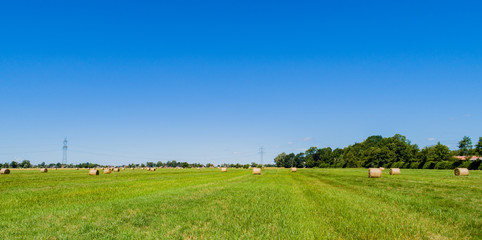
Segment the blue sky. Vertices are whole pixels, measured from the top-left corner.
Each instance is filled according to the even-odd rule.
[[[303,1],[161,1],[83,1],[75,3],[64,1],[2,1],[0,8],[0,162],[28,159],[34,162],[60,162],[62,142],[66,135],[69,140],[69,163],[92,162],[107,164],[170,160],[211,163],[259,161],[258,147],[265,147],[264,163],[269,163],[280,152],[299,152],[311,146],[336,148],[359,142],[371,135],[391,136],[398,132],[422,147],[440,142],[454,148],[463,136],[470,136],[475,143],[482,134],[482,114],[480,104],[482,82],[482,4],[476,1],[407,1],[396,3],[381,1]]]

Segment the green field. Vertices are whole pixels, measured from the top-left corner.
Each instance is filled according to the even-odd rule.
[[[217,169],[164,169],[153,172],[131,169],[106,175],[88,176],[88,170],[52,170],[45,174],[35,170],[12,170],[11,175],[0,175],[0,231],[2,239],[209,239],[468,239],[482,239],[482,171],[471,171],[469,177],[455,177],[450,170],[402,170],[402,175],[390,176],[386,169],[382,179],[368,179],[366,169],[299,169],[295,174],[286,169],[263,169],[261,177],[252,175],[251,170],[229,169],[226,174]]]

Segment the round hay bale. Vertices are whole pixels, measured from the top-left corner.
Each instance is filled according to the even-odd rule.
[[[400,174],[400,169],[398,168],[390,168],[389,173],[391,175],[400,175],[401,173]]]
[[[469,170],[466,168],[455,168],[454,171],[454,175],[457,176],[468,176],[469,174]]]
[[[227,168],[226,167],[222,167],[224,168],[221,168],[222,172],[227,172]]]
[[[110,168],[106,168],[105,170],[104,168],[104,174],[108,174],[112,173],[112,170]]]
[[[145,170],[150,171],[150,168],[145,168]]]
[[[292,167],[291,170],[291,172],[296,172],[297,170],[297,168],[296,167]]]
[[[200,170],[202,168],[198,167],[197,166],[197,170]]]
[[[253,168],[253,175],[261,175],[261,168]]]
[[[120,169],[118,168],[114,168],[114,170],[112,171],[116,172],[120,172]]]
[[[48,169],[46,168],[41,168],[40,171],[42,173],[47,173],[48,171]]]
[[[156,171],[156,168],[150,168],[150,171]]]
[[[95,169],[91,169],[90,171],[89,169],[89,175],[99,175],[99,170]]]
[[[76,169],[77,170],[79,170],[78,166]]]
[[[131,168],[131,170],[134,170],[134,168]]]
[[[378,168],[383,171],[386,169],[383,167]]]
[[[368,177],[371,178],[381,178],[382,176],[382,171],[378,168],[369,168],[368,171]]]
[[[0,170],[0,174],[10,174],[10,170],[8,168],[4,168]]]

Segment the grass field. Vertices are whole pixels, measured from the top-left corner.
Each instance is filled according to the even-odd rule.
[[[386,169],[382,179],[368,179],[366,169],[299,169],[295,174],[286,169],[263,169],[261,177],[252,175],[251,170],[229,169],[226,174],[217,169],[164,169],[153,172],[131,169],[106,175],[101,172],[99,176],[88,176],[88,170],[52,170],[44,174],[36,170],[13,170],[10,175],[0,175],[0,230],[2,239],[192,239],[431,239],[482,239],[482,171],[471,171],[469,177],[455,177],[451,170],[402,170],[402,175],[390,176]]]

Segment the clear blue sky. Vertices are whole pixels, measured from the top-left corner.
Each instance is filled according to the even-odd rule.
[[[482,6],[480,1],[404,1],[397,3],[382,1],[224,1],[79,1],[75,3],[68,1],[1,1],[0,6],[0,162],[28,159],[35,163],[61,162],[63,137],[69,137],[69,163],[92,162],[107,164],[171,160],[208,163],[259,161],[258,147],[265,146],[265,164],[281,152],[299,152],[311,146],[336,148],[359,142],[371,135],[391,136],[396,133],[403,134],[421,147],[441,142],[453,148],[464,135],[470,136],[475,143],[482,134]]]

